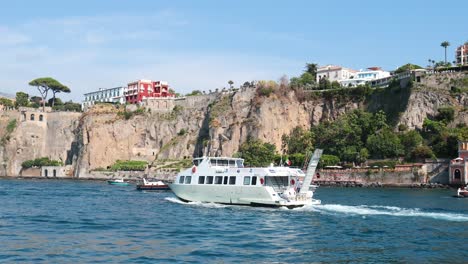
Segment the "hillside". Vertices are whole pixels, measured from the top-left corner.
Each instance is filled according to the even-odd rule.
[[[2,113],[0,131],[2,138],[6,133],[6,122],[12,118],[18,119],[17,125],[0,147],[0,155],[3,159],[0,175],[19,175],[22,161],[43,157],[59,160],[72,167],[74,177],[87,177],[91,170],[106,169],[118,160],[146,160],[155,167],[158,162],[166,160],[180,160],[202,155],[230,156],[239,150],[239,146],[250,137],[274,144],[277,150],[281,149],[283,135],[289,135],[294,128],[299,127],[306,129],[324,122],[335,120],[344,114],[356,109],[372,112],[383,110],[387,113],[387,118],[395,128],[402,123],[411,129],[422,127],[425,118],[435,116],[439,107],[450,106],[456,109],[455,120],[448,125],[466,124],[468,120],[466,110],[468,103],[465,82],[467,75],[458,73],[446,73],[423,78],[419,83],[375,89],[345,89],[321,92],[298,90],[280,86],[267,90],[260,88],[243,88],[237,91],[195,96],[186,101],[181,100],[171,112],[164,112],[118,108],[110,105],[99,105],[84,114],[74,113],[48,113],[45,122],[21,121],[18,114],[10,118],[11,113]]]

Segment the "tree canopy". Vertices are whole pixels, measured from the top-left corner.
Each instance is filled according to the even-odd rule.
[[[29,82],[29,85],[32,86],[36,87],[40,93],[42,98],[42,100],[43,112],[45,109],[45,105],[47,97],[49,91],[52,91],[54,100],[55,98],[55,94],[61,92],[66,92],[66,93],[70,92],[70,89],[56,80],[50,77],[41,77],[43,78],[38,78],[33,80]]]
[[[21,92],[17,92],[16,95],[16,100],[15,105],[17,108],[20,107],[25,107],[29,105],[29,95],[27,93]]]
[[[422,67],[418,65],[409,63],[405,64],[401,66],[395,70],[395,73],[401,73],[406,71],[418,69],[422,69]]]
[[[250,138],[240,146],[239,151],[241,157],[245,159],[246,165],[251,166],[267,166],[274,161],[276,149],[274,145],[269,143],[265,143],[257,139]]]

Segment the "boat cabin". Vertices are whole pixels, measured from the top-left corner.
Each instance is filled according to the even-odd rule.
[[[239,158],[219,157],[203,157],[201,158],[197,158],[193,159],[193,165],[198,166],[204,163],[209,166],[213,167],[214,166],[219,167],[242,168],[244,167],[244,159]]]
[[[216,157],[203,157],[194,159],[192,168],[180,173],[176,179],[176,184],[191,185],[209,185],[242,186],[270,186],[276,191],[280,192],[289,186],[293,186],[297,184],[299,179],[305,176],[304,172],[300,169],[287,167],[276,167],[244,168],[244,160],[240,158]]]

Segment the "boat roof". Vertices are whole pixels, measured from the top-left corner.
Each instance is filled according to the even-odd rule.
[[[214,159],[221,160],[219,159],[226,160],[245,160],[241,158],[225,157],[216,157],[204,156],[202,157],[194,158],[193,160],[209,159],[209,160]]]

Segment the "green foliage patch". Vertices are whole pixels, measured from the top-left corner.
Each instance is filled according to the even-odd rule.
[[[47,166],[63,166],[63,164],[61,161],[55,160],[51,160],[47,157],[44,157],[40,158],[36,158],[38,159],[24,161],[22,164],[22,168],[26,168],[25,169],[29,168]]]
[[[143,171],[147,168],[147,164],[149,164],[145,161],[125,160],[126,161],[121,160],[117,160],[111,167],[111,170],[116,171]]]

